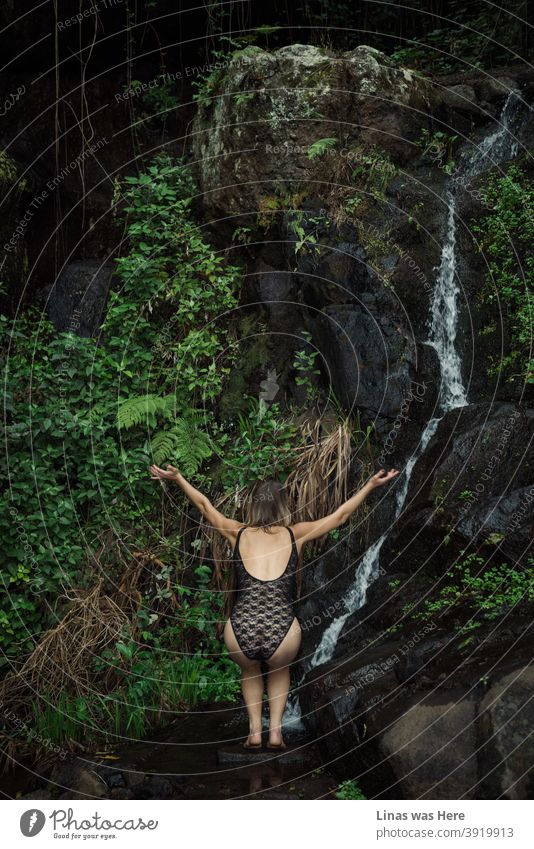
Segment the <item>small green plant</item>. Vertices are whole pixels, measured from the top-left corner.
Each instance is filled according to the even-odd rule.
[[[305,254],[318,254],[321,248],[317,245],[319,238],[319,232],[324,229],[328,230],[331,223],[329,219],[322,215],[315,216],[298,209],[294,209],[288,217],[288,229],[296,236],[296,240],[294,250],[296,256],[301,252]]]
[[[241,105],[245,104],[254,98],[257,93],[253,91],[251,92],[242,92],[234,95],[233,98],[237,106],[241,106]]]
[[[316,140],[308,149],[307,156],[311,160],[321,156],[336,145],[338,144],[338,139],[333,137],[327,137]]]
[[[422,150],[422,157],[424,161],[438,166],[442,168],[446,174],[451,175],[455,169],[455,163],[453,159],[453,151],[458,138],[456,135],[450,135],[443,131],[438,131],[431,133],[427,128],[423,128],[419,137],[414,144]]]
[[[235,229],[232,235],[232,242],[245,245],[250,243],[252,230],[251,228],[242,226]]]
[[[467,489],[461,492],[458,497],[461,500],[470,500],[472,499],[474,495],[472,491]]]
[[[320,375],[320,370],[315,367],[315,360],[319,355],[319,351],[315,350],[305,350],[301,349],[296,351],[293,367],[297,373],[295,381],[298,386],[306,386],[306,393],[305,406],[312,403],[317,395],[317,388],[311,381],[311,375]],[[310,332],[304,331],[302,334],[310,346],[312,338]]]
[[[335,794],[336,798],[340,800],[366,800],[367,797],[365,796],[358,785],[357,781],[353,779],[350,779],[343,782],[339,785]]]
[[[374,144],[368,150],[357,147],[352,150],[357,163],[351,172],[351,179],[361,187],[362,191],[367,192],[377,199],[382,199],[386,188],[397,172],[397,167],[386,152]],[[346,160],[350,163],[352,161],[349,155]]]
[[[397,579],[393,579],[388,582],[388,586],[393,590],[397,589],[400,585],[401,581],[398,577]]]
[[[223,80],[225,72],[225,68],[229,63],[234,55],[242,51],[242,45],[236,40],[224,35],[220,35],[218,40],[221,44],[225,42],[228,46],[226,50],[221,49],[213,51],[209,72],[199,74],[198,79],[192,80],[192,85],[195,89],[193,96],[193,100],[197,102],[200,106],[210,106],[217,86]]]

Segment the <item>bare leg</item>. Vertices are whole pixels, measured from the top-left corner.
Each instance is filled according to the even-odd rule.
[[[281,725],[290,685],[290,676],[289,665],[294,659],[300,647],[302,635],[300,626],[296,618],[280,645],[272,656],[267,662],[269,670],[267,687],[269,703],[269,742],[275,745],[283,743]]]
[[[251,660],[245,656],[239,647],[230,620],[227,620],[224,631],[224,640],[231,658],[238,664],[241,670],[241,688],[249,719],[249,734],[246,742],[253,745],[261,743],[262,717],[262,701],[264,689],[264,685],[260,662]]]

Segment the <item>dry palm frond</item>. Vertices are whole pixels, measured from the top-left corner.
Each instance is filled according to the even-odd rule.
[[[165,563],[149,551],[133,551],[129,561],[124,563],[124,568],[116,592],[116,599],[120,607],[126,609],[130,616],[137,612],[143,601],[143,597],[150,597],[154,590],[155,569],[161,574],[165,571]],[[165,588],[168,595],[165,603],[160,599],[151,602],[151,609],[157,609],[158,614],[172,613],[180,604],[173,590],[170,572],[165,579]]]
[[[106,647],[115,645],[128,623],[127,614],[108,596],[103,594],[101,580],[91,591],[66,598],[73,604],[59,624],[47,631],[20,669],[15,673],[6,677],[0,686],[0,699],[4,704],[13,705],[28,703],[28,698],[46,692],[58,694],[68,692],[78,695],[86,693],[90,686],[90,660],[92,656],[100,654]]]

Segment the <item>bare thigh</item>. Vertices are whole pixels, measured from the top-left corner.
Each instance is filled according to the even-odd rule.
[[[261,666],[259,661],[252,660],[245,655],[240,648],[235,635],[232,624],[230,619],[228,619],[225,625],[224,632],[224,641],[231,659],[243,669],[248,671],[261,670]]]
[[[302,633],[300,625],[296,616],[288,632],[272,656],[267,660],[267,664],[270,669],[279,669],[288,666],[295,658],[300,648],[302,637]]]

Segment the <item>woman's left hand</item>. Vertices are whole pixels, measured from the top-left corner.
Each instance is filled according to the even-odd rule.
[[[157,480],[175,480],[179,474],[179,470],[169,464],[166,464],[167,469],[163,469],[154,464],[148,468],[151,474],[151,478]]]

